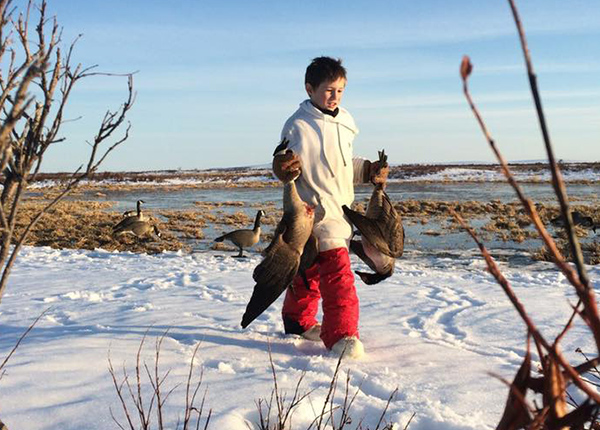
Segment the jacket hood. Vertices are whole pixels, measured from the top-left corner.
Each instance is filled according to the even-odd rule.
[[[309,99],[305,99],[300,105],[300,108],[307,113],[317,119],[330,122],[337,123],[351,130],[354,134],[358,134],[359,131],[352,117],[345,108],[339,107],[339,113],[334,117],[330,115],[325,114],[313,105]]]

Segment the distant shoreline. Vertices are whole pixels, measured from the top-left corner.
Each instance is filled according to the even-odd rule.
[[[239,167],[196,170],[159,170],[153,171],[101,172],[96,173],[82,184],[90,186],[152,186],[229,187],[252,187],[276,186],[280,183],[272,174],[270,167],[260,167]],[[469,183],[506,182],[498,164],[450,163],[448,164],[406,164],[390,166],[389,182],[417,182],[450,183],[465,182]],[[564,180],[570,183],[600,183],[600,162],[564,162],[560,164]],[[550,182],[551,178],[547,163],[539,162],[520,162],[508,164],[519,183],[537,183]],[[35,188],[59,186],[71,178],[73,173],[57,172],[55,173],[40,173],[32,184]]]

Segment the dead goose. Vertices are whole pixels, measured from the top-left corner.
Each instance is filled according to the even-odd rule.
[[[356,272],[366,284],[370,285],[378,283],[392,275],[396,258],[402,257],[404,242],[404,232],[400,215],[396,211],[384,189],[386,184],[377,184],[370,199],[365,216],[345,206],[342,207],[345,214],[360,233],[362,240],[351,240],[350,247],[353,252],[376,273]],[[387,165],[387,157],[383,151],[379,151],[380,166]]]
[[[264,257],[253,273],[253,278],[256,283],[252,295],[242,319],[241,325],[244,329],[272,304],[291,283],[299,269],[301,257],[306,244],[311,236],[314,219],[314,209],[301,200],[298,194],[295,183],[297,177],[288,182],[284,183],[283,200],[283,215],[276,229],[271,243],[263,252]],[[288,141],[284,140],[277,148],[274,155],[286,150]]]
[[[259,242],[261,230],[260,225],[261,216],[265,216],[265,212],[263,210],[259,210],[256,215],[253,229],[242,229],[233,231],[225,234],[215,239],[215,242],[223,242],[225,239],[231,242],[239,248],[239,253],[236,257],[243,257],[243,248],[249,248]]]
[[[161,234],[159,230],[156,225],[152,224],[150,219],[144,220],[135,220],[124,225],[116,229],[112,232],[116,235],[130,233],[138,237],[142,237],[150,233],[153,233],[160,238]]]

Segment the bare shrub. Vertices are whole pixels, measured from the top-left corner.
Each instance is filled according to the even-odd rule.
[[[598,364],[598,357],[577,366],[571,364],[562,353],[559,345],[561,340],[571,327],[574,319],[578,316],[587,324],[595,341],[598,353],[600,353],[600,321],[593,289],[588,278],[559,167],[554,157],[525,35],[514,0],[509,0],[510,5],[520,38],[533,97],[552,175],[552,182],[564,222],[565,233],[576,269],[568,264],[542,222],[535,205],[525,196],[496,145],[472,99],[468,89],[468,78],[473,70],[469,57],[464,56],[460,69],[465,96],[478,122],[508,181],[515,191],[526,213],[538,232],[551,258],[574,288],[580,300],[573,308],[573,313],[558,336],[551,342],[547,341],[515,294],[510,284],[475,233],[457,213],[453,214],[477,243],[491,273],[505,292],[527,327],[527,353],[512,383],[506,382],[510,389],[503,415],[497,426],[498,430],[521,429],[572,429],[596,428],[600,397],[595,386],[582,375]],[[541,376],[532,377],[531,364],[530,339],[535,343],[541,365]],[[588,397],[581,404],[567,402],[568,395],[567,387],[573,383]],[[541,396],[542,406],[528,404],[528,394]]]
[[[165,416],[164,407],[168,399],[178,386],[168,387],[167,380],[171,370],[164,372],[160,369],[160,357],[162,345],[166,332],[162,336],[156,339],[153,362],[149,364],[141,359],[146,338],[145,334],[141,341],[136,356],[136,362],[133,376],[131,376],[124,363],[121,376],[117,375],[109,355],[109,370],[122,410],[124,417],[120,422],[115,416],[111,407],[111,416],[120,429],[141,430],[147,430],[155,427],[161,430],[169,427],[165,421],[169,418]],[[203,429],[208,429],[212,411],[205,412],[204,408],[207,391],[200,398],[199,394],[203,378],[203,369],[198,373],[195,369],[194,364],[200,344],[195,345],[190,361],[188,375],[186,380],[182,411],[183,420],[179,415],[175,429],[180,430],[200,429],[201,421],[205,421]]]
[[[142,359],[147,333],[143,337],[139,345],[133,370],[129,371],[124,363],[120,373],[115,368],[109,354],[109,370],[120,406],[122,418],[118,419],[111,407],[111,416],[120,429],[143,430],[154,428],[161,430],[169,428],[167,423],[170,417],[165,414],[165,405],[179,385],[170,384],[168,379],[172,369],[162,370],[160,364],[162,344],[168,332],[156,339],[152,361],[148,363]],[[374,428],[362,426],[363,419],[358,420],[352,416],[352,407],[360,390],[360,386],[352,394],[350,389],[351,373],[346,371],[343,397],[340,404],[336,404],[335,399],[342,362],[342,356],[337,363],[321,409],[305,430],[343,430],[351,427],[357,430],[390,430],[397,428],[386,422],[386,416],[389,405],[397,393],[397,389],[391,393],[382,411],[378,422]],[[273,388],[269,397],[256,400],[258,419],[253,425],[247,424],[249,430],[291,430],[295,428],[292,424],[292,418],[295,411],[303,401],[310,401],[309,397],[314,391],[301,392],[305,375],[303,371],[296,384],[293,392],[290,397],[279,385],[270,347],[269,345],[269,359],[273,382]],[[209,428],[212,410],[205,411],[207,389],[200,398],[200,394],[203,378],[203,371],[196,370],[194,363],[198,354],[200,344],[196,344],[190,361],[188,375],[185,381],[183,401],[180,402],[179,416],[175,428],[184,430],[199,429],[202,424],[204,430]],[[407,430],[414,413],[403,429]]]
[[[23,197],[30,183],[37,179],[47,149],[65,139],[58,134],[65,120],[63,113],[76,82],[99,73],[93,71],[94,67],[85,68],[80,64],[75,64],[72,58],[76,40],[65,51],[61,47],[61,31],[55,18],[50,20],[46,15],[46,0],[37,5],[31,0],[17,18],[11,0],[0,0],[0,101],[0,182],[2,189],[0,196],[0,303],[4,294],[10,273],[20,249],[31,231],[44,214],[71,192],[78,183],[95,172],[110,152],[128,138],[129,126],[120,138],[114,139],[114,134],[123,125],[127,113],[132,106],[134,98],[132,76],[128,80],[128,94],[124,103],[115,112],[107,111],[90,143],[90,155],[83,165],[69,177],[55,197],[40,209],[23,229],[17,233],[17,221]],[[7,358],[13,354],[19,344],[20,340]],[[102,144],[113,141],[106,149]],[[0,428],[7,427],[0,421]],[[6,359],[0,368],[6,364]]]
[[[347,369],[341,404],[337,405],[334,399],[339,383],[339,378],[343,357],[339,357],[321,409],[305,430],[342,430],[352,425],[357,424],[354,428],[358,430],[391,430],[396,427],[391,424],[385,424],[385,419],[389,405],[397,393],[397,388],[392,392],[388,399],[375,428],[363,427],[363,419],[358,420],[352,416],[352,407],[357,396],[360,391],[360,385],[352,394],[350,388],[351,374]],[[273,382],[273,388],[269,398],[259,398],[256,403],[259,418],[254,427],[248,426],[250,430],[291,430],[295,428],[292,424],[292,418],[295,411],[303,401],[310,401],[310,396],[314,390],[301,393],[301,386],[306,373],[302,371],[290,398],[279,386],[270,346],[269,345],[269,359]],[[414,413],[404,428],[407,429],[414,416]]]
[[[2,272],[0,279],[0,302],[4,293],[10,272],[20,249],[32,229],[45,213],[71,192],[78,183],[92,175],[111,152],[128,138],[129,125],[118,139],[114,136],[122,127],[134,100],[132,75],[128,75],[128,94],[122,105],[115,112],[107,111],[91,141],[89,158],[77,171],[69,176],[55,197],[42,208],[18,234],[15,230],[22,199],[29,185],[37,179],[47,150],[52,146],[64,140],[60,135],[62,125],[67,121],[63,115],[73,89],[82,79],[101,74],[94,71],[95,66],[85,67],[74,62],[73,55],[77,39],[64,50],[62,46],[61,31],[56,18],[47,18],[45,0],[38,5],[30,0],[25,11],[15,17],[15,9],[11,7],[12,0],[0,0],[0,61],[5,66],[0,71],[0,168],[2,191],[0,198],[0,226],[2,233],[0,241],[0,265]],[[102,146],[112,140],[109,146]]]

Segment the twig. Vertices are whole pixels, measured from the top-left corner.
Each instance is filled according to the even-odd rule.
[[[180,384],[176,384],[165,392],[165,382],[170,374],[170,370],[161,375],[160,366],[160,353],[162,349],[162,344],[169,330],[165,331],[156,341],[154,357],[154,362],[150,366],[142,360],[142,353],[150,327],[148,328],[139,344],[136,355],[135,372],[135,383],[131,382],[124,363],[123,366],[123,376],[120,382],[117,377],[109,354],[109,369],[115,389],[129,426],[130,430],[149,430],[155,426],[160,430],[165,429],[165,410],[164,405]],[[194,374],[194,361],[197,355],[200,344],[198,343],[194,349],[190,362],[186,387],[185,396],[182,403],[183,407],[183,430],[190,430],[194,414],[196,418],[195,429],[199,430],[204,411],[207,390],[202,398],[200,405],[196,405],[196,399],[203,380],[203,371],[193,388],[192,381]],[[208,428],[213,411],[209,409],[203,428]],[[136,410],[139,421],[139,428],[135,425],[132,416],[133,406]],[[123,425],[116,419],[111,409],[111,416],[120,428],[124,430]],[[145,378],[141,377],[145,374],[151,390],[144,386]],[[179,419],[175,428],[179,428]]]
[[[109,372],[111,376],[113,383],[128,423],[131,430],[136,430],[134,425],[126,402],[122,392],[127,376],[125,373],[125,378],[120,384],[117,380],[117,377],[110,356],[110,349],[108,353]],[[116,418],[113,413],[112,408],[108,408],[110,409],[111,416],[115,423],[123,430],[125,430],[123,426],[119,422]]]
[[[268,346],[268,353],[274,388],[271,392],[270,399],[267,403],[264,399],[259,399],[256,403],[259,415],[259,428],[267,430],[272,428],[270,421],[274,402],[277,409],[276,414],[277,421],[274,428],[283,430],[291,427],[292,415],[301,402],[311,394],[312,389],[300,395],[300,389],[306,373],[302,372],[295,386],[294,392],[291,398],[287,401],[285,393],[281,392],[278,383],[277,374],[272,354],[271,346],[269,341]],[[263,403],[267,409],[265,414],[263,410]]]
[[[544,243],[557,265],[570,282],[580,290],[584,288],[574,270],[567,264],[550,235],[545,228],[533,203],[525,196],[516,180],[509,169],[508,164],[497,148],[494,140],[488,130],[480,114],[471,97],[468,87],[468,78],[472,70],[472,65],[468,56],[464,56],[461,65],[461,76],[463,80],[463,91],[469,105],[484,135],[497,159],[506,178],[515,191],[524,208],[534,224]]]
[[[544,338],[528,315],[524,307],[518,299],[511,287],[509,282],[503,275],[484,245],[480,241],[474,231],[467,225],[460,215],[451,209],[451,213],[461,225],[471,236],[478,246],[482,255],[486,262],[488,269],[502,288],[509,299],[525,323],[529,331],[536,341],[540,343],[561,365],[565,370],[567,374],[580,389],[600,404],[600,394],[582,382],[578,374],[557,349],[553,348]]]
[[[409,419],[407,423],[403,429],[403,430],[407,430],[409,426],[409,425],[414,417],[415,417],[416,413],[417,412],[413,412],[413,413]]]
[[[203,376],[203,371],[201,372],[199,380],[192,395],[190,400],[190,390],[195,358],[200,345],[199,342],[195,347],[190,361],[190,365],[188,375],[186,386],[185,405],[185,410],[184,419],[183,430],[187,430],[188,424],[190,420],[194,402],[196,396],[201,384]]]
[[[337,384],[337,380],[343,357],[344,353],[342,352],[339,357],[329,387],[321,413],[318,418],[317,430],[321,430],[322,421],[325,414],[326,409],[327,405],[332,399],[332,395],[335,390]]]
[[[593,334],[599,352],[600,354],[600,319],[593,291],[589,286],[583,283],[586,278],[581,278],[564,260],[557,248],[555,243],[546,230],[532,202],[524,196],[518,184],[511,173],[506,162],[496,147],[495,143],[490,134],[470,95],[468,88],[468,78],[472,71],[472,66],[469,59],[466,55],[461,62],[460,72],[463,82],[463,91],[468,102],[492,150],[495,154],[507,179],[516,192],[530,218],[534,223],[543,241],[553,257],[555,263],[561,270],[575,289],[579,297],[583,304],[587,322]],[[566,218],[569,223],[570,215]]]
[[[384,418],[386,413],[392,400],[397,393],[398,392],[398,388],[396,388],[390,395],[386,403],[386,405],[383,411],[376,427],[375,430],[379,430],[379,427],[383,421]]]
[[[140,362],[141,364],[141,355],[146,338],[149,331],[151,327],[149,327],[144,334],[142,339],[140,342],[136,356],[136,364],[135,368],[136,380],[136,396],[132,395],[133,400],[138,410],[139,417],[142,424],[143,428],[148,428],[149,426],[150,417],[154,402],[155,396],[152,396],[150,401],[149,408],[147,414],[144,409],[144,404],[142,392],[141,369]]]
[[[534,71],[524,30],[514,0],[508,0],[510,5],[511,9],[519,35],[520,41],[524,56],[531,90],[535,105],[540,127],[542,134],[551,169],[552,181],[561,209],[562,216],[565,220],[565,226],[576,265],[582,284],[588,289],[590,289],[589,279],[584,265],[580,247],[574,231],[574,226],[569,208],[568,200],[563,180],[557,163],[555,159],[546,122],[541,100],[537,85],[537,79]]]
[[[579,307],[581,304],[581,300],[579,300],[577,304],[573,307],[573,311],[568,321],[563,329],[555,339],[554,344],[553,342],[553,347],[554,349],[566,334],[571,327],[574,320],[575,316],[579,314]]]
[[[0,365],[0,370],[1,372],[7,363],[19,346],[24,339],[35,326],[37,323],[51,308],[48,308],[42,312],[33,322],[20,337],[10,352],[3,361]],[[0,379],[3,377],[0,373]]]
[[[583,259],[580,246],[575,233],[574,226],[569,206],[566,190],[559,167],[555,159],[539,93],[537,85],[537,81],[528,47],[524,30],[514,0],[508,0],[519,35],[527,69],[529,81],[544,142],[551,170],[553,186],[560,205],[562,215],[565,222],[565,228],[582,288],[579,284],[572,283],[584,305],[584,311],[589,321],[590,327],[595,339],[597,350],[600,355],[600,319],[594,292],[591,287]]]
[[[518,399],[520,403],[524,406],[531,412],[533,409],[527,402],[524,396],[519,390],[514,387],[512,383],[501,376],[493,372],[488,372],[488,375],[497,379],[506,385],[509,389],[512,394]]]

